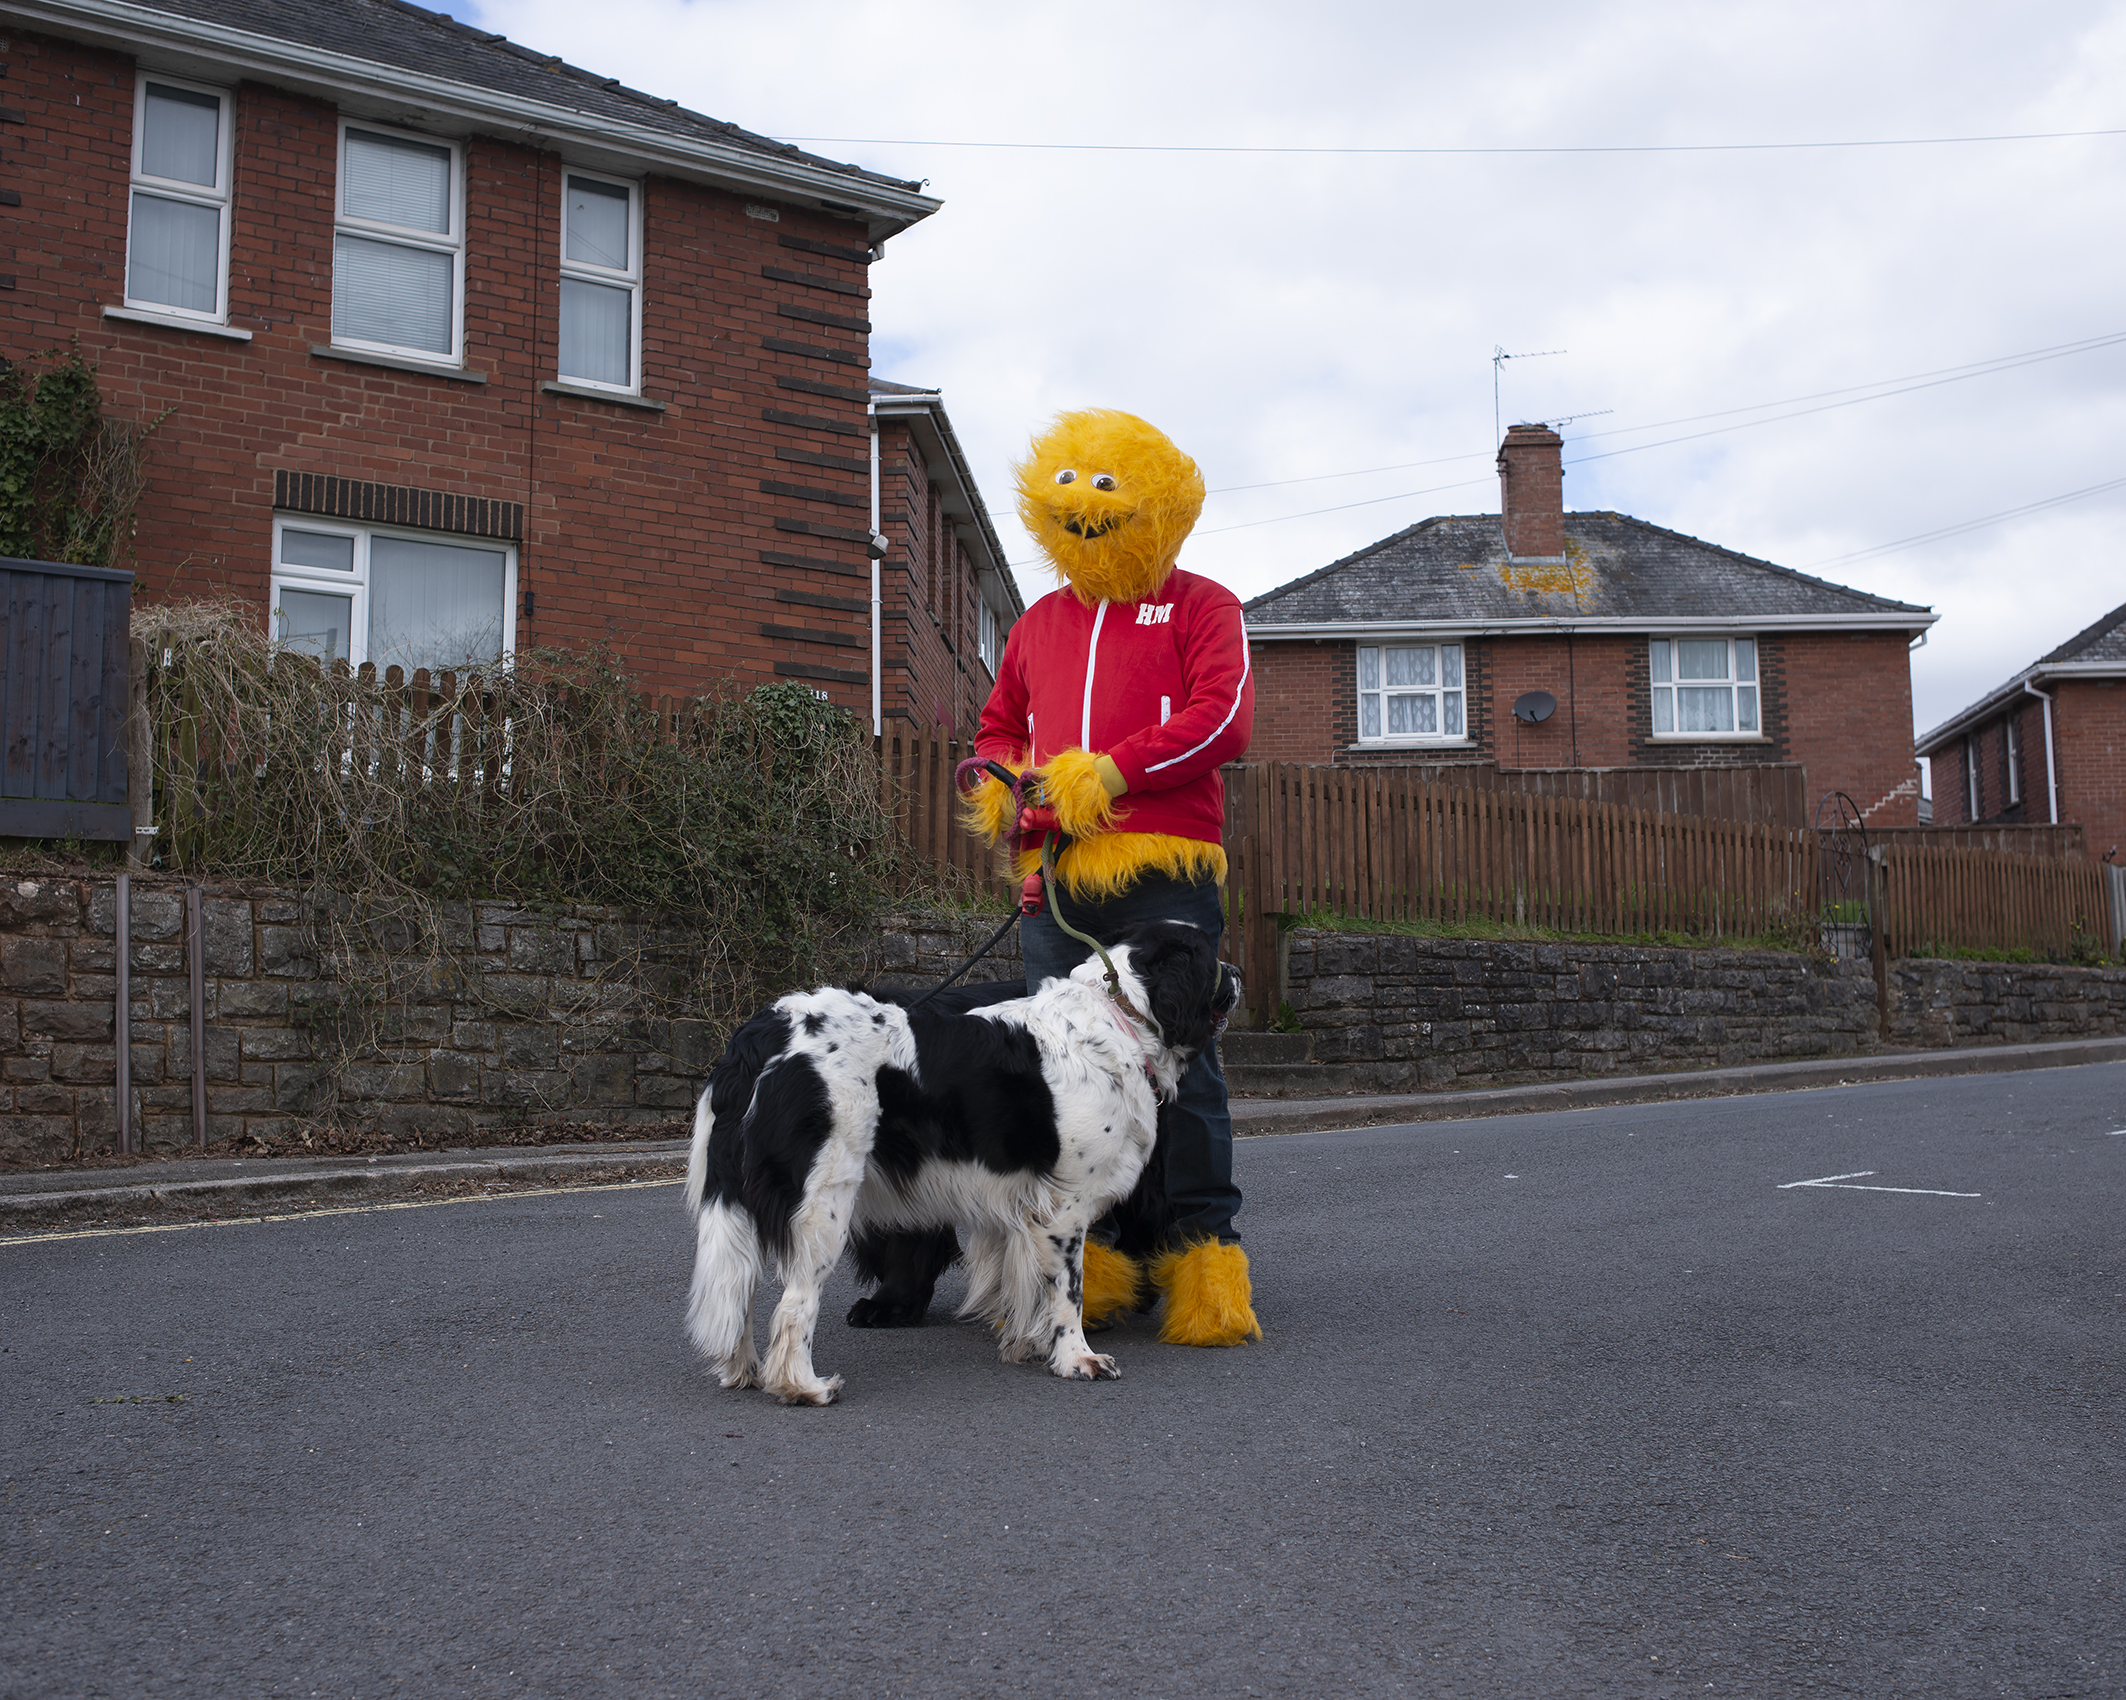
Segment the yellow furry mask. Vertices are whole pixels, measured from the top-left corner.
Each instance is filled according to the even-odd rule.
[[[1062,578],[1085,603],[1142,601],[1156,592],[1173,570],[1178,552],[1199,517],[1206,490],[1198,466],[1155,427],[1132,415],[1106,408],[1060,414],[1032,444],[1027,458],[1016,470],[1020,520]]]

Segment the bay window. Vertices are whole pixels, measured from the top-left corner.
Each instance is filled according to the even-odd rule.
[[[490,665],[514,651],[515,556],[513,547],[490,541],[380,530],[301,515],[275,520],[272,583],[273,637],[285,647],[328,661],[374,662],[380,677],[395,664],[410,678],[415,671]]]
[[[563,380],[632,393],[639,390],[640,258],[639,188],[635,185],[570,171],[563,173],[562,246],[560,285],[558,374]]]
[[[1746,637],[1677,637],[1652,637],[1649,652],[1653,734],[1657,737],[1695,738],[1756,737],[1761,735],[1756,640]]]
[[[1459,643],[1360,645],[1357,651],[1359,735],[1362,742],[1419,741],[1460,741],[1466,737],[1463,650]]]
[[[455,145],[380,131],[349,123],[342,130],[333,273],[333,345],[368,349],[458,364],[462,342],[463,212],[459,149]]]
[[[129,308],[218,323],[226,322],[231,160],[230,98],[226,93],[144,74],[137,78],[124,303]]]

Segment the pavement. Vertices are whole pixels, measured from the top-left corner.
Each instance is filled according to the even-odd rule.
[[[684,1172],[686,1140],[644,1141],[567,1146],[467,1149],[373,1157],[161,1159],[130,1169],[84,1169],[0,1173],[0,1235],[111,1217],[132,1218],[326,1205],[410,1194],[615,1183]],[[1819,1088],[1873,1082],[2057,1068],[2126,1060],[2126,1037],[1774,1062],[1719,1069],[1430,1093],[1234,1099],[1236,1136],[1311,1132]]]
[[[1164,1346],[1142,1316],[1100,1337],[1124,1378],[1080,1385],[999,1360],[988,1329],[949,1320],[965,1280],[951,1272],[924,1329],[850,1330],[851,1275],[834,1275],[814,1351],[848,1386],[825,1411],[716,1387],[682,1337],[693,1236],[671,1180],[13,1238],[0,1255],[0,1700],[449,1695],[635,1700],[864,1696],[1543,1700],[2114,1700],[2126,1691],[2126,1496],[2118,1429],[2126,1387],[2126,1061],[1246,1139],[1235,1153],[1263,1341],[1223,1352]]]

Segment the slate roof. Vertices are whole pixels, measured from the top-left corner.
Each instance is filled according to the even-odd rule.
[[[853,180],[906,191],[920,186],[815,156],[620,83],[403,0],[141,0],[148,9],[342,55],[515,98],[538,101],[586,116],[652,129],[679,139],[735,146],[767,157],[834,171]]]
[[[2126,668],[2126,604],[2122,604],[2040,659],[2031,671],[2053,665],[2085,665],[2114,664]]]
[[[2120,605],[1962,711],[1915,740],[1918,754],[1931,754],[1990,717],[2011,698],[2021,695],[2024,681],[2037,681],[2053,670],[2126,674],[2126,604]]]
[[[1558,619],[1607,623],[1849,617],[1877,628],[1909,615],[1912,630],[1934,623],[1932,611],[1837,585],[1632,518],[1604,511],[1565,514],[1566,558],[1561,566],[1509,560],[1497,514],[1434,517],[1247,602],[1244,608],[1251,635],[1271,638],[1285,628],[1337,625],[1416,626]]]

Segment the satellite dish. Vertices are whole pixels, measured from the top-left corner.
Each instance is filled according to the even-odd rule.
[[[1549,718],[1555,711],[1557,704],[1553,695],[1546,691],[1537,690],[1525,693],[1514,701],[1512,712],[1516,719],[1527,724],[1537,724]]]

